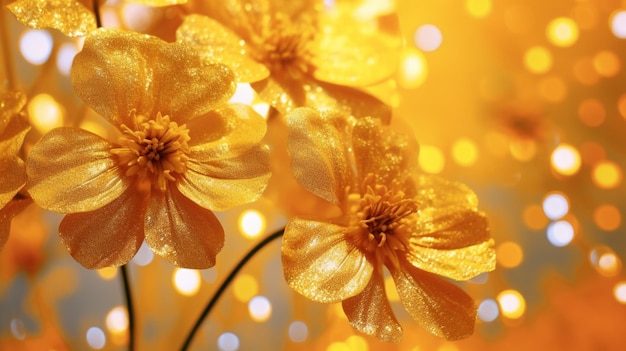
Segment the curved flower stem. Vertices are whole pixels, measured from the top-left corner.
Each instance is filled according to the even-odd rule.
[[[12,63],[12,58],[10,52],[10,46],[12,42],[8,37],[8,22],[6,16],[7,9],[3,7],[0,11],[0,41],[1,45],[0,49],[2,52],[2,59],[6,73],[7,86],[1,88],[6,88],[7,90],[11,90],[15,88],[14,71]]]
[[[132,297],[130,289],[130,281],[128,277],[127,265],[121,266],[122,278],[124,287],[125,299],[127,308],[128,318],[128,327],[129,333],[128,350],[133,351],[135,342],[134,339],[135,334],[134,331],[134,315],[133,308]]]
[[[222,283],[201,314],[187,337],[180,351],[184,351],[188,349],[195,334],[218,300],[238,273],[253,256],[261,249],[274,240],[282,236],[284,232],[284,228],[270,235],[260,242],[249,251],[235,267]]]
[[[93,10],[95,17],[96,23],[98,28],[102,27],[100,12],[100,9],[99,0],[92,0],[92,4]]]

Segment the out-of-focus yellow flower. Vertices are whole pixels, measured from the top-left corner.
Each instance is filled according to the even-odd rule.
[[[386,118],[389,113],[388,108],[378,100],[352,87],[362,87],[382,82],[390,77],[396,69],[401,42],[395,14],[387,12],[379,13],[358,12],[360,2],[345,1],[329,6],[320,1],[304,1],[231,0],[202,2],[194,12],[204,12],[214,19],[199,15],[189,15],[177,31],[177,41],[194,46],[208,58],[230,65],[237,73],[239,81],[250,82],[261,97],[283,114],[296,107],[306,106],[342,108],[350,107],[354,116],[369,115]]]
[[[6,6],[16,16],[17,20],[26,25],[33,28],[53,28],[59,30],[68,37],[84,36],[97,27],[96,19],[91,7],[94,2],[85,0],[78,1],[70,0],[17,0]],[[135,2],[150,6],[166,6],[186,3],[188,0],[132,0]]]
[[[18,193],[26,182],[26,173],[23,160],[19,158],[19,153],[25,137],[30,128],[24,109],[26,98],[21,92],[13,91],[0,94],[0,173],[2,177],[0,184],[0,249],[6,242],[9,235],[12,218],[33,201]]]
[[[89,268],[123,265],[135,255],[144,238],[153,251],[176,265],[189,268],[206,268],[214,265],[216,255],[223,247],[224,233],[221,225],[211,210],[222,210],[256,200],[265,188],[269,177],[267,147],[260,144],[266,128],[265,121],[248,106],[225,104],[236,89],[232,71],[223,65],[207,63],[192,50],[180,44],[165,42],[155,37],[110,29],[100,29],[88,35],[83,49],[75,58],[71,79],[76,92],[87,104],[116,127],[120,133],[118,141],[110,142],[85,130],[67,127],[57,128],[48,133],[32,148],[27,162],[28,190],[36,202],[45,209],[68,214],[60,224],[60,237],[76,261]]]
[[[330,219],[319,217],[295,217],[287,224],[282,247],[284,274],[289,285],[304,296],[315,301],[329,303],[342,302],[344,310],[352,326],[362,332],[389,341],[400,341],[402,332],[385,294],[383,266],[391,273],[404,307],[420,326],[438,336],[448,339],[461,339],[473,333],[476,313],[474,302],[462,289],[440,277],[464,280],[495,268],[495,255],[485,215],[477,210],[477,197],[467,186],[430,176],[413,174],[417,157],[417,146],[410,138],[382,127],[377,119],[367,118],[351,121],[333,111],[321,111],[300,107],[286,116],[290,131],[288,143],[295,178],[312,192],[341,208],[342,216]]]

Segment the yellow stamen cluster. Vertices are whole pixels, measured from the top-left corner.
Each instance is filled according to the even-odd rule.
[[[389,262],[399,268],[398,251],[405,251],[409,244],[411,229],[411,215],[417,212],[417,203],[414,199],[406,198],[404,192],[391,190],[387,186],[375,184],[375,177],[370,173],[363,182],[361,194],[351,193],[348,200],[352,203],[351,210],[355,215],[353,221],[353,229],[349,235],[357,247],[367,252],[374,254],[378,263]]]
[[[260,60],[265,62],[269,66],[272,71],[281,70],[286,70],[293,78],[299,78],[304,73],[309,71],[312,55],[309,49],[310,43],[313,39],[314,33],[312,26],[308,23],[304,22],[293,23],[288,16],[283,13],[278,13],[270,18],[262,33],[262,56]]]
[[[142,115],[137,116],[133,109],[131,116],[135,121],[136,131],[125,125],[121,126],[123,133],[119,141],[120,147],[111,150],[112,153],[118,156],[120,164],[126,168],[125,176],[132,176],[137,175],[144,179],[150,175],[155,178],[158,189],[165,192],[167,185],[167,181],[175,181],[174,173],[183,173],[186,169],[186,163],[188,159],[189,147],[187,143],[190,139],[188,130],[184,124],[180,126],[175,122],[171,121],[169,116],[162,116],[159,111],[155,119],[150,120]]]

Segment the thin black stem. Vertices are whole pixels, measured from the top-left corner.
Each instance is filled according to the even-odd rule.
[[[12,42],[9,40],[8,33],[8,22],[5,13],[9,11],[5,8],[1,8],[0,11],[0,38],[2,54],[2,60],[4,64],[5,73],[7,82],[5,87],[1,87],[10,90],[15,89],[14,69],[13,67],[10,46]],[[2,1],[0,1],[0,5],[2,5]]]
[[[195,334],[203,322],[226,289],[238,273],[253,256],[261,249],[274,240],[282,236],[284,232],[284,228],[267,237],[251,249],[235,267],[222,283],[216,292],[212,297],[199,317],[186,339],[180,351],[184,351],[188,349],[192,341]]]
[[[129,332],[128,349],[129,351],[133,351],[135,343],[135,334],[134,330],[135,328],[133,307],[131,291],[130,290],[130,279],[129,281],[127,266],[123,265],[121,268],[123,284],[124,288],[125,300],[127,308],[128,318],[128,334]]]
[[[98,28],[102,27],[100,12],[99,0],[92,0],[92,4],[93,10],[95,17],[96,23]]]

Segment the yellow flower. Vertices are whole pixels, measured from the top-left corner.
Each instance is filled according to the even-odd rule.
[[[396,69],[401,42],[395,14],[386,12],[378,13],[357,12],[359,6],[352,1],[342,1],[328,8],[321,1],[305,1],[293,2],[260,0],[246,1],[209,1],[200,3],[192,11],[202,11],[216,19],[198,15],[188,15],[177,31],[177,41],[194,46],[207,58],[230,65],[237,72],[239,81],[250,82],[261,97],[283,114],[296,107],[307,106],[344,108],[350,106],[352,115],[361,116],[368,110],[369,115],[387,117],[390,111],[379,101],[366,93],[346,87],[362,87],[378,83],[390,77]]]
[[[76,261],[89,268],[123,265],[134,256],[144,239],[153,251],[176,265],[189,268],[206,268],[214,265],[216,255],[223,246],[224,234],[221,225],[211,210],[219,211],[256,200],[264,189],[269,177],[267,147],[260,144],[266,128],[264,120],[245,105],[225,105],[236,88],[233,74],[226,66],[208,63],[191,50],[179,44],[165,42],[155,37],[110,29],[99,29],[88,36],[81,52],[75,57],[71,77],[76,93],[91,107],[119,130],[119,140],[111,142],[84,130],[64,126],[50,131],[32,148],[27,161],[28,189],[34,200],[43,208],[60,213],[69,213],[60,224],[60,237]]]
[[[96,19],[92,9],[93,1],[83,0],[79,1],[67,0],[17,0],[6,6],[16,16],[17,20],[26,25],[33,28],[53,28],[59,30],[68,37],[84,36],[97,28]],[[187,3],[187,0],[133,0],[135,2],[150,6],[164,6]]]
[[[342,302],[344,310],[352,326],[360,331],[387,341],[400,341],[402,332],[385,295],[383,266],[391,273],[404,307],[420,326],[436,335],[450,340],[469,336],[473,331],[476,313],[474,302],[462,289],[440,277],[464,280],[495,268],[495,256],[485,215],[477,210],[477,199],[474,193],[464,185],[434,177],[413,174],[417,157],[417,147],[411,139],[381,126],[377,120],[368,118],[352,121],[333,111],[321,111],[300,107],[286,116],[290,130],[288,144],[295,178],[312,192],[341,208],[343,215],[330,219],[319,217],[295,217],[287,224],[283,240],[282,255],[285,278],[289,285],[307,298],[324,303]]]
[[[9,235],[12,218],[29,205],[32,201],[19,193],[26,181],[26,173],[23,160],[18,157],[25,137],[30,128],[27,118],[23,109],[26,103],[25,94],[15,91],[0,93],[0,173],[2,177],[0,184],[0,249],[5,245]]]

